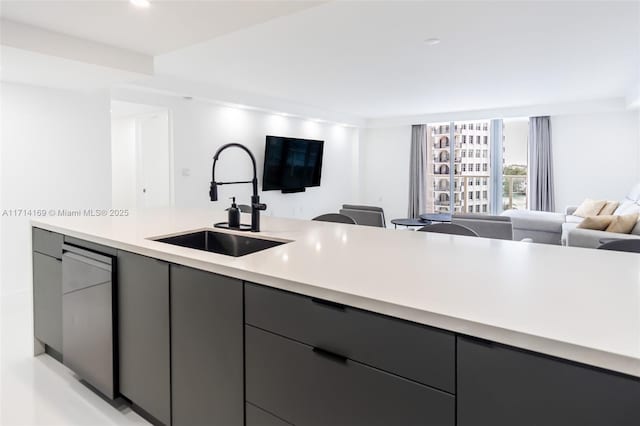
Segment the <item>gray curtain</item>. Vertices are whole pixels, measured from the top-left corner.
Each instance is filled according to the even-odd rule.
[[[554,183],[550,116],[543,116],[529,118],[529,186],[530,210],[555,211]]]
[[[412,132],[410,161],[410,175],[409,194],[408,217],[412,218],[416,218],[421,214],[426,212],[426,198],[427,168],[427,125],[412,125]]]
[[[490,141],[491,145],[490,154],[491,155],[490,162],[490,208],[491,214],[497,215],[501,213],[503,208],[502,194],[503,154],[503,123],[502,119],[492,119],[490,123]]]

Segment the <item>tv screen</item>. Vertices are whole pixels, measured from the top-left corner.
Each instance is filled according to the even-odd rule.
[[[263,191],[274,190],[294,191],[320,185],[324,141],[271,136],[266,136],[266,142],[263,181]]]

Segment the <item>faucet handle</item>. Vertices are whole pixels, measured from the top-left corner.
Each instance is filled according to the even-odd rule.
[[[252,209],[256,210],[260,210],[263,211],[267,209],[267,205],[263,203],[253,203],[252,205]]]

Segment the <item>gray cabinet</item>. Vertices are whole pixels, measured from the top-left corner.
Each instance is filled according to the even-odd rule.
[[[34,318],[34,336],[54,352],[48,350],[46,351],[61,361],[62,347],[62,261],[56,258],[33,251],[33,296]]]
[[[119,367],[119,389],[122,394],[140,408],[160,422],[168,425],[171,421],[170,367],[170,344],[169,265],[165,262],[131,253],[118,251],[118,295]]]
[[[171,341],[172,425],[244,425],[243,305],[243,285],[242,281],[186,267],[171,265]]]
[[[569,362],[500,345],[488,343],[474,339],[458,337],[457,408],[458,426],[543,425],[614,425],[619,426],[640,424],[640,379],[620,375]]]
[[[246,348],[246,397],[248,402],[267,411],[288,422],[297,425],[365,425],[370,426],[381,425],[455,425],[455,396],[351,360],[339,357],[296,341],[247,325],[245,330]]]

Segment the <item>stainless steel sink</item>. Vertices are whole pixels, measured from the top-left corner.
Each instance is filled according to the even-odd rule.
[[[281,241],[265,239],[208,230],[203,230],[169,237],[155,238],[153,240],[173,245],[238,257],[274,247],[287,243],[289,241]]]

